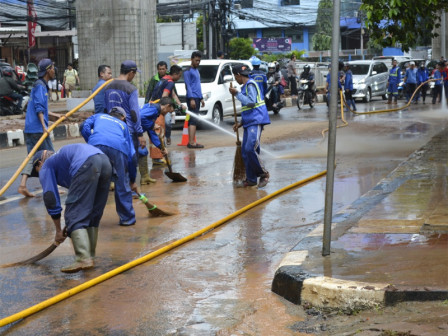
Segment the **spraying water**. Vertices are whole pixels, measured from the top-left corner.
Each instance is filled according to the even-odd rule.
[[[442,88],[441,99],[441,104],[442,110],[446,110],[447,106],[446,93],[447,95],[445,85],[442,85],[443,90]]]
[[[198,119],[202,122],[204,122],[209,125],[223,132],[232,136],[232,137],[236,138],[236,137],[235,133],[233,133],[206,119],[202,118],[194,112],[188,111],[189,114],[194,117]],[[278,157],[275,155],[271,152],[263,148],[261,148],[261,151],[275,158]]]

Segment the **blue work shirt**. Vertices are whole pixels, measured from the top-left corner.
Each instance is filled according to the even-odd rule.
[[[330,70],[327,75],[326,80],[326,81],[328,84],[328,88],[327,88],[330,93],[331,85],[331,70]],[[338,80],[338,88],[341,89],[342,89],[342,85],[339,77]]]
[[[185,83],[186,89],[186,97],[189,98],[194,98],[203,99],[201,87],[200,76],[200,74],[197,68],[190,67],[190,68],[185,71],[183,75]]]
[[[391,68],[389,72],[389,78],[388,80],[389,84],[394,84],[398,85],[401,81],[401,72],[399,67],[397,66],[392,68]]]
[[[61,214],[62,210],[58,189],[58,185],[66,188],[70,187],[72,179],[87,159],[93,155],[102,154],[104,153],[95,147],[88,144],[71,144],[63,147],[45,161],[39,173],[39,177],[43,190],[43,195],[45,196],[48,192],[53,194],[54,197],[43,197],[45,199],[52,198],[55,200],[54,204],[46,204],[48,214],[52,216]]]
[[[427,69],[425,68],[419,68],[417,71],[417,81],[419,84],[425,82],[429,79],[429,73]]]
[[[48,127],[48,90],[47,83],[40,77],[33,85],[33,87],[31,91],[26,113],[24,133],[43,133],[44,131],[41,123],[38,116],[41,112],[44,117],[44,122],[47,129]]]
[[[161,149],[161,143],[159,138],[157,134],[154,130],[155,121],[159,117],[161,110],[160,104],[155,103],[146,103],[140,111],[141,120],[142,126],[144,131],[148,132],[148,134],[153,145],[160,149]]]
[[[250,79],[247,83],[243,85],[240,91],[236,96],[243,106],[241,116],[242,120],[242,124],[244,128],[255,125],[263,125],[270,124],[270,121],[267,109],[264,100],[261,96],[260,90],[256,82]]]
[[[107,111],[109,111],[114,107],[118,106],[123,108],[126,112],[126,122],[130,133],[139,136],[143,136],[143,130],[141,124],[139,112],[138,97],[138,93],[137,88],[126,80],[115,80],[105,87],[105,103]]]
[[[131,182],[135,182],[136,176],[136,164],[134,160],[135,150],[127,125],[122,121],[108,114],[102,113],[98,113],[88,118],[83,124],[81,130],[81,134],[87,143],[93,146],[102,145],[110,147],[119,151],[126,155],[128,159],[128,170]]]
[[[417,70],[415,67],[414,69],[408,68],[406,71],[405,78],[405,82],[409,84],[417,84]]]
[[[108,113],[107,109],[105,112],[105,88],[104,88],[93,98],[95,109],[95,113]],[[106,81],[102,79],[101,78],[92,90],[92,93],[96,91],[100,86],[106,82]]]
[[[437,69],[436,69],[433,75],[433,78],[436,79],[435,84],[436,85],[442,85],[443,83],[443,78],[441,72]]]
[[[254,80],[258,85],[260,89],[261,93],[261,95],[263,98],[267,90],[267,77],[265,73],[261,70],[253,70],[251,74],[250,73],[249,78]]]
[[[345,90],[349,90],[352,91],[353,89],[353,77],[352,72],[351,70],[347,70],[345,74],[345,78],[344,87]]]

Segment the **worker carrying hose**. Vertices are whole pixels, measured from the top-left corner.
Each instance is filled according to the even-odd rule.
[[[108,156],[114,170],[112,179],[115,184],[114,192],[116,208],[117,213],[119,217],[119,225],[124,226],[134,225],[136,222],[135,212],[132,203],[132,191],[138,192],[138,188],[136,183],[137,165],[136,153],[133,144],[126,122],[126,113],[124,109],[118,106],[111,109],[108,114],[102,113],[95,114],[88,118],[83,124],[81,128],[81,133],[87,143],[98,148]]]
[[[141,121],[142,126],[143,130],[147,132],[150,139],[153,145],[160,150],[160,151],[164,156],[168,154],[166,148],[163,152],[161,143],[156,131],[162,127],[155,122],[160,116],[164,117],[167,113],[171,113],[173,111],[174,105],[173,99],[170,97],[162,97],[158,103],[149,103],[144,105],[140,111]]]
[[[264,100],[261,95],[260,90],[256,82],[249,78],[251,71],[246,65],[238,65],[231,68],[237,82],[242,85],[240,93],[234,86],[229,88],[230,93],[236,97],[241,102],[242,106],[241,121],[233,126],[235,132],[242,126],[244,130],[242,148],[242,154],[246,171],[246,180],[242,183],[241,187],[255,187],[259,177],[258,188],[266,186],[269,181],[269,172],[265,169],[260,157],[260,141],[261,135],[264,125],[270,124],[268,113]]]
[[[67,236],[71,237],[76,257],[76,261],[71,265],[60,270],[66,273],[73,273],[94,267],[93,259],[97,242],[99,224],[107,201],[112,172],[112,168],[108,157],[97,148],[88,144],[71,144],[63,147],[55,153],[49,150],[40,150],[33,157],[33,169],[30,176],[39,177],[43,192],[43,199],[48,213],[51,217],[56,228],[55,241],[61,244],[66,238],[61,227],[61,217],[62,209],[57,185],[68,188],[64,216]]]

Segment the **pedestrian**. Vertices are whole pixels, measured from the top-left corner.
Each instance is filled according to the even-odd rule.
[[[45,132],[48,135],[38,149],[39,150],[49,150],[54,151],[53,145],[47,130],[49,121],[48,116],[48,88],[47,83],[54,78],[55,74],[53,62],[49,59],[42,59],[38,64],[38,79],[34,82],[29,98],[25,120],[24,136],[28,154],[29,154]],[[28,177],[31,175],[32,167],[32,163],[30,160],[22,172],[22,178],[18,190],[18,192],[26,197],[34,197],[35,195],[29,192],[26,185]]]
[[[328,108],[330,104],[331,94],[331,62],[328,66],[328,73],[326,76],[326,83],[325,87],[326,97],[326,101],[327,106]],[[338,89],[341,90],[342,90],[342,86],[341,79],[342,78],[339,71],[338,76]]]
[[[112,179],[115,185],[114,190],[116,209],[119,219],[119,225],[124,226],[134,225],[136,223],[135,212],[132,203],[132,191],[138,192],[136,182],[136,154],[128,128],[125,122],[126,118],[126,113],[123,108],[117,106],[111,109],[109,114],[101,113],[95,114],[87,119],[83,124],[81,128],[81,134],[87,143],[96,147],[106,154],[110,161],[114,172]]]
[[[347,63],[345,63],[345,79],[344,83],[345,99],[348,105],[348,109],[352,108],[354,110],[352,111],[357,111],[355,101],[352,95],[353,93],[353,77],[352,72],[350,69],[350,65],[347,61]]]
[[[168,67],[166,62],[164,61],[160,61],[157,65],[157,74],[155,75],[151,78],[146,91],[144,104],[145,103],[146,104],[150,102],[154,89],[157,84],[164,76],[168,74]]]
[[[448,102],[448,63],[444,60],[445,61],[441,62],[441,69],[440,69],[443,79],[443,84],[445,93],[445,97],[447,100]]]
[[[189,137],[189,142],[187,145],[188,148],[203,148],[203,145],[196,142],[195,143],[196,131],[199,120],[198,119],[198,115],[200,108],[205,106],[205,102],[203,98],[202,93],[200,78],[200,74],[198,68],[200,64],[202,56],[200,52],[194,51],[191,56],[191,67],[184,72],[184,78],[186,89],[186,94],[187,104],[188,110],[194,113],[193,117],[189,119],[188,131]]]
[[[224,59],[224,55],[225,56],[223,51],[218,51],[217,54],[217,59]]]
[[[98,234],[98,228],[107,201],[112,168],[107,156],[95,147],[87,144],[71,144],[63,147],[57,152],[46,150],[40,150],[34,155],[32,163],[32,176],[39,178],[43,191],[43,199],[48,213],[51,217],[56,228],[55,241],[61,244],[66,238],[61,227],[61,218],[62,208],[57,185],[68,188],[64,216],[67,236],[71,238],[76,258],[75,262],[71,265],[60,270],[66,273],[73,273],[93,267]]]
[[[140,120],[138,98],[138,90],[131,82],[135,77],[137,72],[140,72],[135,62],[131,60],[125,60],[121,65],[120,70],[120,74],[117,79],[108,84],[104,90],[105,92],[105,105],[108,112],[114,107],[122,107],[126,112],[126,123],[130,132],[135,151],[137,154],[139,148],[146,148],[146,141],[143,135],[143,131]],[[148,167],[147,156],[142,155],[138,155],[138,164],[140,175],[140,184],[148,184],[156,181],[148,175]]]
[[[419,95],[421,92],[422,100],[423,104],[425,104],[426,94],[427,96],[427,91],[429,86],[428,83],[425,83],[429,78],[429,73],[425,66],[425,62],[421,62],[419,69],[417,71],[417,84],[418,86],[424,83],[421,87],[419,91]]]
[[[155,147],[159,149],[163,156],[168,154],[166,149],[162,151],[162,145],[156,131],[160,129],[160,125],[157,125],[156,121],[160,116],[164,116],[172,112],[174,105],[173,100],[169,97],[162,97],[158,103],[148,103],[144,105],[140,111],[142,126],[144,131],[146,131],[151,141]]]
[[[436,64],[436,68],[433,74],[433,79],[435,79],[436,80],[434,84],[432,102],[432,104],[435,104],[438,97],[438,103],[440,103],[442,98],[443,84],[443,79],[441,71],[442,65],[443,67],[442,63]]]
[[[392,67],[389,71],[389,75],[387,85],[387,90],[388,100],[386,104],[392,104],[392,96],[394,99],[394,104],[397,104],[398,96],[398,86],[401,81],[401,73],[400,69],[397,65],[397,61],[395,58],[392,63]]]
[[[241,121],[233,126],[235,133],[239,127],[243,127],[244,129],[242,148],[242,154],[246,171],[246,179],[241,186],[246,187],[255,187],[259,177],[258,188],[266,186],[269,181],[269,173],[264,167],[263,163],[260,158],[260,140],[264,125],[270,124],[268,112],[258,86],[253,80],[249,78],[250,70],[246,65],[238,65],[231,68],[237,82],[242,85],[240,93],[237,88],[230,87],[228,91],[233,95],[241,102],[242,106]]]
[[[163,97],[171,97],[177,109],[182,109],[185,113],[186,108],[180,101],[178,97],[176,89],[175,84],[182,76],[182,68],[177,65],[173,65],[170,69],[169,73],[163,76],[156,84],[152,92],[151,96],[150,101],[154,102]],[[167,141],[167,145],[171,145],[171,127],[172,119],[173,117],[175,122],[175,115],[170,114],[166,114],[164,118],[159,116],[159,121],[158,119],[157,124],[161,126],[165,133]],[[154,159],[159,159],[163,156],[155,149],[151,156]]]
[[[409,65],[409,67],[406,71],[404,79],[404,83],[406,84],[407,92],[407,102],[410,102],[410,100],[412,96],[416,90],[417,84],[417,70],[415,66],[415,62],[411,61]],[[417,94],[415,94],[413,99],[413,103],[417,105]]]
[[[55,76],[53,80],[48,81],[48,87],[50,91],[49,100],[51,101],[55,101],[53,98],[53,93],[55,93],[56,97],[56,101],[59,101],[59,96],[58,91],[59,93],[58,83],[58,79],[57,81],[58,75],[58,70],[53,61],[53,64],[55,72]]]
[[[251,63],[253,67],[253,68],[252,72],[249,77],[255,81],[258,85],[261,93],[261,96],[264,97],[266,92],[267,92],[267,76],[265,72],[261,70],[260,69],[261,61],[258,57],[254,57],[251,59]]]
[[[112,78],[112,71],[110,66],[108,65],[103,64],[98,67],[98,76],[99,80],[95,86],[92,90],[92,92],[95,92],[99,87]],[[105,89],[103,88],[93,99],[94,103],[95,113],[106,113],[108,112],[105,107]]]
[[[171,98],[174,103],[185,111],[186,107],[182,105],[176,93],[175,87],[175,83],[181,78],[182,74],[182,68],[177,65],[173,65],[170,69],[170,72],[162,78],[160,80],[155,86],[153,90],[150,102],[155,102],[163,97],[167,97]],[[167,139],[167,144],[170,145],[171,143],[171,118],[168,123],[167,120],[166,115],[159,115],[156,124],[161,127],[158,128]],[[152,160],[153,165],[162,165],[166,164],[163,153],[153,144],[150,149],[150,156]],[[169,134],[164,134],[169,127]]]
[[[71,97],[71,92],[76,89],[75,88],[76,84],[80,85],[80,81],[79,79],[77,70],[74,69],[72,63],[68,63],[67,68],[64,72],[63,82],[62,85],[64,86],[65,94],[66,97],[69,98]]]
[[[296,81],[297,75],[296,66],[295,61],[296,63],[296,58],[295,54],[292,54],[289,62],[287,67],[288,71],[288,75],[290,86],[290,93],[292,98],[297,98],[298,94],[297,85],[297,79]]]

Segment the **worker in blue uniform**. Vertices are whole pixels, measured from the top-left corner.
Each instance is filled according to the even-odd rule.
[[[62,208],[57,185],[68,188],[64,216],[67,236],[71,237],[76,257],[75,263],[60,270],[66,273],[72,273],[94,267],[93,259],[97,242],[99,224],[107,201],[112,172],[112,168],[108,157],[96,147],[86,144],[71,144],[63,147],[55,153],[49,150],[40,150],[34,155],[31,176],[38,177],[43,188],[43,199],[48,213],[51,217],[56,228],[55,241],[62,244],[66,237],[61,227],[61,218]]]
[[[161,127],[156,124],[156,120],[160,115],[164,116],[168,113],[170,113],[173,111],[174,105],[172,98],[168,97],[162,97],[158,103],[148,103],[144,105],[140,111],[141,122],[143,130],[147,132],[150,139],[153,145],[159,149],[160,149],[163,155],[167,155],[167,150],[162,151],[162,145],[156,131]]]
[[[261,70],[260,71],[261,60],[256,57],[252,57],[251,61],[253,68],[252,72],[249,76],[249,78],[255,81],[259,87],[261,94],[261,95],[264,99],[265,94],[267,91],[267,76],[265,72]]]
[[[242,148],[242,155],[246,170],[246,179],[241,186],[245,187],[255,187],[259,177],[258,188],[264,187],[269,181],[269,173],[265,168],[263,163],[260,158],[260,140],[262,131],[265,125],[270,124],[270,121],[265,103],[258,86],[253,80],[249,78],[250,70],[246,65],[238,65],[231,68],[237,82],[242,85],[240,93],[237,88],[230,87],[228,91],[233,95],[241,102],[242,106],[241,121],[233,126],[235,133],[239,127],[243,127],[244,129]]]
[[[116,210],[119,217],[119,225],[124,226],[134,225],[136,222],[135,213],[132,203],[132,191],[138,191],[136,181],[136,154],[128,128],[125,122],[126,116],[126,112],[122,108],[117,106],[111,109],[109,114],[101,113],[95,114],[88,118],[83,124],[81,128],[81,133],[87,143],[98,148],[108,156],[114,170],[113,178],[112,179],[115,184],[115,198]]]
[[[401,80],[401,71],[397,64],[397,60],[394,59],[392,63],[392,67],[389,71],[389,76],[387,86],[388,90],[387,88],[388,99],[387,104],[392,104],[392,97],[394,97],[394,104],[397,104],[398,94],[398,85],[400,84]]]

